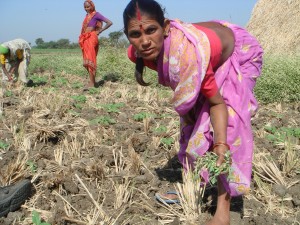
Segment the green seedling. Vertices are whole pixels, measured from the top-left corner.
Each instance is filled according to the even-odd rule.
[[[32,213],[32,223],[36,225],[51,225],[50,223],[46,222],[42,222],[41,216],[40,215],[37,211],[33,210]]]
[[[110,113],[118,113],[120,112],[120,108],[125,106],[125,104],[123,103],[114,103],[110,104],[104,104],[99,106],[104,109],[106,111]]]
[[[163,125],[160,126],[154,130],[155,133],[159,133],[159,134],[167,132],[167,127],[165,126],[161,126]]]
[[[0,149],[3,149],[4,150],[9,147],[9,144],[6,143],[0,140]]]
[[[172,138],[162,138],[161,141],[161,143],[167,147],[169,147],[174,143],[174,139]]]
[[[79,103],[74,103],[73,106],[77,109],[81,110],[83,107],[83,105]]]
[[[55,80],[51,81],[51,86],[53,87],[57,87],[55,88],[65,86],[68,82],[68,80],[66,78],[62,77],[56,77]]]
[[[201,156],[197,156],[197,157],[194,163],[194,170],[195,176],[199,176],[202,171],[205,170],[207,171],[209,178],[208,182],[212,185],[216,184],[218,176],[222,174],[227,174],[228,181],[229,180],[230,180],[232,176],[231,161],[231,155],[230,151],[227,151],[224,156],[224,160],[226,160],[219,166],[217,166],[218,155],[213,152],[207,152],[205,155]]]
[[[84,85],[80,82],[76,82],[72,83],[71,87],[75,89],[79,89],[83,87]]]
[[[77,103],[85,103],[87,100],[86,96],[82,95],[75,95],[70,97]]]
[[[89,88],[88,92],[90,93],[88,94],[95,94],[99,93],[99,89],[94,87],[90,88]]]
[[[150,114],[146,112],[140,112],[142,113],[138,113],[133,116],[134,120],[137,121],[143,121],[143,119],[151,117],[151,114]]]
[[[37,170],[37,166],[33,161],[29,160],[26,162],[26,164],[29,168],[32,173],[35,173]]]
[[[9,97],[13,96],[13,92],[9,90],[6,90],[4,94],[5,97]]]
[[[106,126],[108,126],[112,124],[115,124],[116,122],[116,121],[108,116],[101,116],[99,117],[98,117],[90,121],[90,125],[94,125],[99,124]]]
[[[52,92],[52,93],[57,91],[57,88],[53,87],[49,87],[51,88],[47,88],[43,89],[45,93],[47,93]]]
[[[274,127],[265,127],[265,129],[269,134],[265,137],[269,140],[274,143],[281,143],[286,141],[288,137],[291,137],[300,138],[300,128],[298,127],[295,128],[291,127],[282,127],[278,128]]]

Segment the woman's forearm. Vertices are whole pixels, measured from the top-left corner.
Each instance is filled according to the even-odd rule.
[[[217,165],[221,165],[224,161],[225,154],[228,149],[229,151],[229,147],[227,143],[227,134],[228,118],[228,114],[227,107],[222,97],[219,92],[216,95],[208,99],[210,104],[210,112],[211,122],[214,132],[214,145],[213,150],[218,156]]]
[[[10,78],[10,75],[5,66],[5,65],[2,64],[2,70],[7,77]]]
[[[225,104],[226,103],[219,103],[221,104],[211,105],[210,110],[211,121],[214,132],[214,142],[216,143],[220,142],[225,143],[227,143],[227,133],[228,115],[227,108]]]
[[[111,23],[113,22],[109,21],[104,22],[106,23],[104,27],[104,28],[101,29],[101,33],[102,32],[107,29],[113,24]]]

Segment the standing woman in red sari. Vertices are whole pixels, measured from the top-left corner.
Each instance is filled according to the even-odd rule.
[[[97,55],[99,46],[98,35],[111,26],[112,22],[98,12],[96,12],[94,3],[90,0],[86,0],[84,3],[84,8],[87,13],[82,25],[81,34],[79,37],[79,44],[82,50],[83,58],[83,65],[87,70],[89,74],[89,83],[86,85],[84,90],[87,90],[88,88],[95,87],[95,80],[97,64]],[[105,22],[105,27],[101,27],[103,22]]]

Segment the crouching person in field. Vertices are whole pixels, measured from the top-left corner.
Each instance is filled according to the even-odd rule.
[[[0,59],[2,78],[3,82],[20,80],[20,81],[28,86],[32,86],[32,80],[28,81],[27,76],[27,72],[30,61],[30,51],[31,47],[25,40],[21,39],[15,39],[10,41],[5,42],[0,45]]]

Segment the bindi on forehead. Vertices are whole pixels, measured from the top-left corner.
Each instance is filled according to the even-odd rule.
[[[141,30],[145,31],[149,28],[147,27],[160,27],[160,26],[156,20],[151,19],[147,17],[142,16],[142,19],[140,21],[136,18],[131,18],[128,24],[128,28],[131,30],[138,30],[143,29]]]

